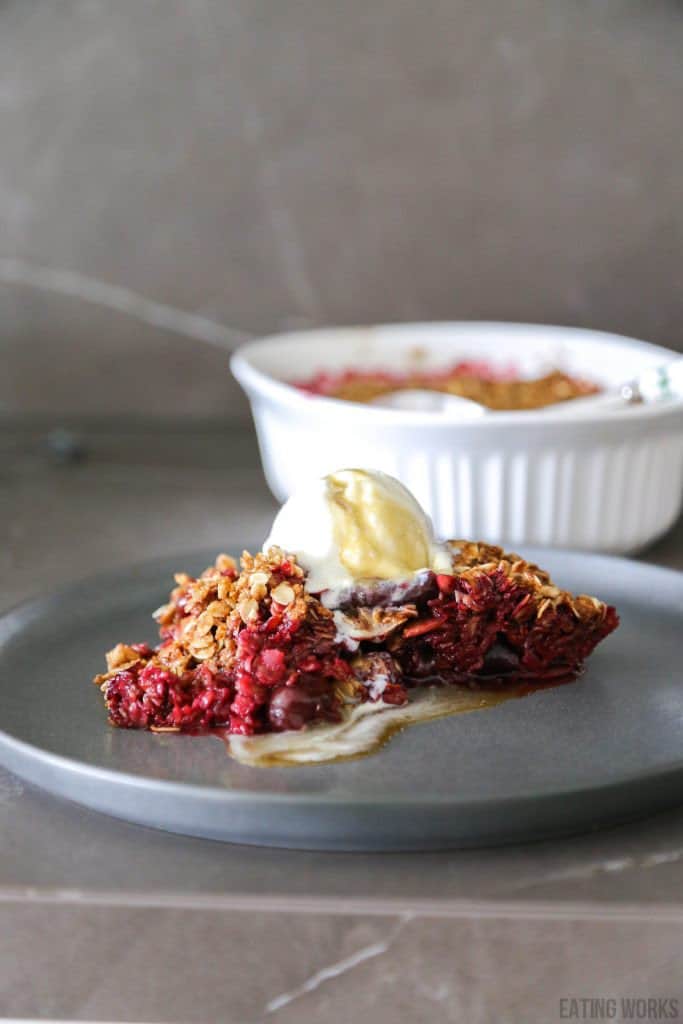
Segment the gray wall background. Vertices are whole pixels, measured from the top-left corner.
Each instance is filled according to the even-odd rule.
[[[251,333],[330,322],[483,317],[567,323],[617,330],[682,348],[683,7],[670,0],[306,0],[16,0],[0,3],[0,400],[10,412],[221,417],[244,414],[221,351],[87,300],[100,297],[92,279]]]

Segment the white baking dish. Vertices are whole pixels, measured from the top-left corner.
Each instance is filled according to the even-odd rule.
[[[683,492],[683,400],[572,416],[568,406],[525,412],[492,413],[469,422],[450,422],[437,414],[375,407],[305,394],[286,382],[309,377],[316,371],[349,368],[444,366],[462,358],[480,358],[495,365],[514,366],[525,376],[555,367],[615,386],[676,357],[676,352],[642,342],[601,332],[553,326],[473,322],[455,322],[324,329],[278,335],[245,344],[232,356],[232,369],[251,401],[266,477],[275,496],[283,502],[303,479],[343,467],[363,466],[381,469],[402,479],[429,511],[439,535],[518,544],[536,544],[622,552],[644,546],[669,528],[679,514]]]

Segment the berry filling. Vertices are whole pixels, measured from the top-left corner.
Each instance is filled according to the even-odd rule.
[[[447,393],[476,401],[493,410],[533,409],[597,393],[602,390],[594,383],[555,369],[538,377],[529,379],[520,377],[514,366],[496,367],[481,360],[463,360],[440,369],[417,369],[404,371],[347,369],[339,371],[320,371],[308,379],[294,382],[294,386],[309,394],[363,403],[372,402],[394,391],[418,389]]]
[[[241,570],[225,555],[198,578],[178,574],[169,602],[155,613],[160,629],[159,646],[118,644],[107,656],[108,671],[95,679],[103,692],[111,723],[119,727],[178,732],[201,732],[218,728],[238,736],[300,729],[312,723],[340,721],[350,707],[370,700],[396,706],[407,702],[410,688],[421,685],[509,686],[523,682],[541,686],[574,678],[597,643],[618,626],[616,610],[589,596],[574,597],[556,587],[543,571],[496,547],[451,541],[453,573],[421,572],[409,581],[365,581],[337,596],[334,610],[305,589],[306,575],[294,559],[273,547],[265,554],[243,556]]]

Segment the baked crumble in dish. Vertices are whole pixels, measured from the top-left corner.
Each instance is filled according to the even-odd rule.
[[[239,565],[224,553],[197,578],[179,573],[168,603],[155,612],[161,640],[157,646],[120,643],[107,654],[107,672],[94,678],[103,693],[111,724],[122,728],[197,733],[220,729],[224,735],[245,737],[302,730],[340,722],[359,706],[381,705],[389,717],[425,688],[517,693],[574,679],[597,644],[618,626],[616,610],[591,595],[574,596],[554,585],[546,571],[490,544],[453,540],[439,545],[441,569],[423,568],[402,579],[363,578],[312,594],[306,587],[310,576],[294,555],[274,545],[255,555],[244,552]]]
[[[337,372],[322,371],[305,380],[294,382],[294,386],[311,394],[362,403],[372,402],[390,393],[403,390],[419,389],[445,393],[472,400],[492,410],[498,411],[529,410],[599,393],[602,389],[594,383],[556,369],[535,378],[528,379],[520,377],[513,368],[498,369],[483,361],[465,360],[436,371],[419,370],[399,372],[393,370],[369,371],[350,369]]]

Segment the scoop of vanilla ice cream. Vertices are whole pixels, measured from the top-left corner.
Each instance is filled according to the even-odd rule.
[[[348,585],[360,579],[406,579],[419,570],[449,571],[450,557],[444,546],[435,541],[431,520],[408,489],[393,477],[375,470],[347,469],[313,480],[292,495],[279,512],[264,547],[277,546],[295,555],[299,564],[308,572],[307,589],[313,593]]]

